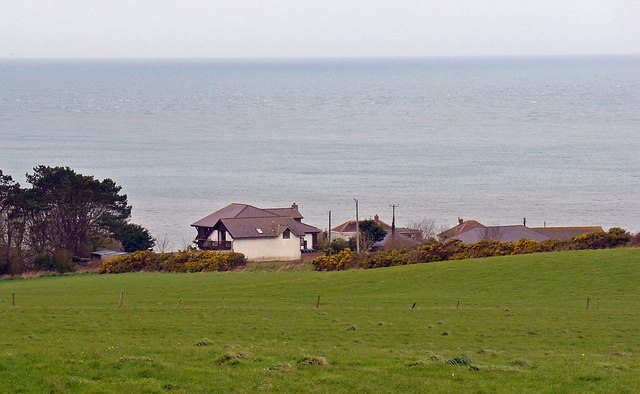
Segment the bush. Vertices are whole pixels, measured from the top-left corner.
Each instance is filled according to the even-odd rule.
[[[74,270],[71,264],[71,260],[67,254],[63,252],[57,252],[52,255],[50,254],[44,254],[37,256],[34,260],[34,266],[37,270],[46,271],[54,271],[60,273],[69,272]]]
[[[34,260],[34,266],[37,270],[44,271],[52,271],[53,269],[53,262],[51,256],[48,254],[41,254],[43,255],[38,255]]]
[[[621,228],[617,227],[614,227],[609,229],[606,235],[606,247],[611,248],[619,247],[620,246],[624,246],[628,244],[632,237],[630,233]]]
[[[316,271],[321,271],[344,270],[350,268],[356,268],[358,265],[357,255],[348,248],[341,250],[338,254],[327,256],[323,256],[313,259],[311,263]]]
[[[227,271],[246,264],[246,259],[243,254],[234,252],[220,253],[209,251],[198,251],[184,250],[174,254],[167,254],[155,253],[145,250],[114,258],[101,263],[99,267],[99,273],[118,273],[144,271],[185,272],[220,271]]]
[[[391,250],[393,251],[371,253],[365,254],[362,259],[362,268],[368,269],[402,265],[411,264],[409,257],[408,259],[409,250]]]
[[[606,235],[604,232],[599,231],[597,232],[593,232],[587,233],[574,237],[573,240],[574,247],[579,250],[590,249],[600,249],[605,248],[607,244]]]
[[[627,245],[630,247],[636,247],[640,246],[640,232],[631,237],[629,242]]]
[[[332,240],[329,246],[328,255],[331,254],[336,254],[349,247],[349,241],[346,240],[342,238],[337,238],[333,240]]]

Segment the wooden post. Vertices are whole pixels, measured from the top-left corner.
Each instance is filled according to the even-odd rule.
[[[457,302],[456,309],[458,309],[461,301],[460,298]]]
[[[180,297],[176,307],[176,309],[179,308],[182,300],[182,298]]]
[[[600,299],[598,299],[596,307],[595,311],[596,309],[596,312],[599,308],[600,303]]]
[[[589,309],[590,297],[587,297],[586,304],[586,310],[588,311]]]
[[[320,301],[320,297],[322,296],[318,295],[317,299],[316,308],[317,310],[319,307]]]
[[[121,289],[119,303],[118,308],[121,308],[123,300],[124,291],[122,290]]]
[[[11,299],[12,307],[15,307],[15,293],[11,293]]]
[[[225,298],[223,295],[222,299],[223,309],[226,309]]]

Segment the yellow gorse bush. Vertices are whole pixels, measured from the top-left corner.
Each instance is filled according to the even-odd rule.
[[[183,250],[174,254],[170,253],[159,254],[148,251],[135,252],[125,256],[120,256],[101,263],[99,267],[99,273],[118,273],[144,271],[183,272],[226,271],[246,264],[246,258],[242,253],[230,252],[221,253],[209,251],[195,251]]]

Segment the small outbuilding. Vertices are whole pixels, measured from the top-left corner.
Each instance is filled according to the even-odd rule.
[[[98,251],[91,252],[91,265],[99,265],[102,261],[107,261],[115,257],[126,255],[129,254],[126,252],[110,250],[102,250]]]

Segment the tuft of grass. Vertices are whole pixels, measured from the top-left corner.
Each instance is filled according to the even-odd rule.
[[[325,357],[318,356],[314,356],[304,355],[299,361],[298,359],[298,364],[302,365],[315,366],[328,366],[329,364]]]
[[[196,341],[195,346],[209,346],[213,345],[213,342],[208,338],[204,337],[197,342]]]
[[[512,361],[511,360],[511,364],[515,365],[515,366],[527,368],[531,367],[531,364],[526,360],[520,359],[516,359]]]
[[[289,372],[293,370],[293,367],[288,363],[277,363],[268,368],[269,371],[280,372]]]
[[[472,358],[466,355],[460,355],[445,361],[446,364],[462,366],[468,366],[476,363],[476,361]]]
[[[141,362],[150,363],[155,362],[155,360],[151,358],[147,357],[131,356],[125,356],[127,355],[120,357],[118,361],[121,363],[134,362]]]
[[[224,364],[237,365],[242,361],[240,360],[244,360],[248,359],[248,356],[244,353],[240,353],[228,352],[224,354],[216,361],[220,365]]]

